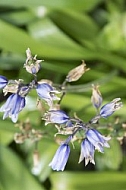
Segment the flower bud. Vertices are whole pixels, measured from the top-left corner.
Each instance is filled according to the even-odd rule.
[[[85,64],[84,60],[82,60],[82,64],[77,67],[76,67],[70,71],[66,77],[66,81],[70,82],[77,81],[85,72],[89,70],[89,68],[86,68],[86,64]]]
[[[38,60],[36,59],[37,55],[36,55],[33,57],[29,48],[26,50],[26,52],[27,58],[25,63],[24,66],[26,69],[26,71],[32,74],[36,74],[40,69],[41,67],[40,62],[41,64],[42,60]]]
[[[102,102],[102,98],[101,94],[99,90],[99,86],[98,85],[94,86],[96,85],[92,85],[92,92],[91,101],[94,107],[97,109],[101,106]]]

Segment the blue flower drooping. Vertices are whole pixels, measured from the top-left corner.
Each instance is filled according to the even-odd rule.
[[[82,160],[84,160],[85,157],[85,167],[87,165],[89,161],[94,164],[95,164],[94,157],[95,148],[93,144],[87,139],[84,139],[81,144],[81,152],[79,160],[79,164]]]
[[[100,134],[97,130],[93,129],[89,129],[86,133],[86,136],[87,138],[90,142],[95,148],[96,149],[100,152],[104,153],[102,152],[104,152],[103,147],[105,147],[109,148],[110,147],[107,141],[108,141],[112,138],[110,137],[106,137]]]
[[[109,103],[106,104],[101,108],[100,112],[100,116],[104,118],[106,118],[111,115],[117,110],[121,108],[123,105],[121,101],[120,103],[121,98],[117,98],[115,99]]]
[[[53,100],[57,100],[61,99],[59,98],[54,94],[60,93],[58,91],[53,88],[53,87],[46,83],[41,83],[43,84],[38,84],[36,88],[36,90],[38,94],[38,96],[47,102],[50,107],[52,106]]]
[[[15,94],[13,94],[9,96],[5,104],[0,108],[0,112],[4,112],[3,119],[8,118],[6,117],[10,117],[15,124],[16,122],[17,121],[19,112],[24,108],[25,104],[25,98],[20,96],[21,95]]]
[[[64,144],[60,145],[60,146],[56,152],[50,164],[48,165],[51,166],[53,170],[62,171],[63,171],[65,167],[69,157],[70,152],[70,148],[68,144]]]
[[[46,124],[45,122],[46,126],[48,123],[63,124],[67,123],[69,121],[69,117],[68,116],[64,111],[60,110],[50,110],[46,113],[45,114],[43,119],[46,120]]]

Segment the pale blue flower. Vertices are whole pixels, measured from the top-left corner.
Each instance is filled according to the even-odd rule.
[[[0,88],[4,88],[7,84],[8,82],[7,78],[1,75],[0,76]]]
[[[52,110],[48,111],[48,112],[44,114],[44,120],[46,120],[46,123],[45,124],[51,123],[60,124],[64,124],[68,122],[69,121],[69,117],[64,111],[60,110]]]
[[[0,108],[0,112],[4,112],[3,119],[8,118],[6,117],[10,117],[14,123],[17,121],[19,112],[25,107],[25,98],[20,96],[21,95],[15,94],[13,94],[9,96],[5,104]]]
[[[89,129],[88,131],[87,129],[86,136],[87,138],[90,142],[95,148],[96,149],[100,152],[104,153],[102,152],[104,152],[103,147],[105,147],[109,148],[110,147],[108,143],[108,141],[112,138],[110,137],[106,137],[101,134],[101,133],[94,129]]]
[[[115,99],[109,103],[105,104],[100,110],[100,116],[104,118],[105,118],[113,114],[116,110],[120,109],[123,105],[122,106],[122,102],[120,102],[121,98],[117,98]]]
[[[83,140],[81,144],[81,152],[79,160],[79,164],[82,160],[84,160],[85,157],[85,167],[87,165],[89,161],[94,164],[95,164],[94,157],[95,148],[93,144],[87,139],[87,138]]]
[[[54,94],[60,93],[53,88],[53,87],[46,83],[41,83],[43,84],[38,84],[36,88],[36,90],[38,94],[38,96],[47,102],[50,107],[51,107],[54,100],[58,100],[61,98],[59,98]]]
[[[64,144],[60,145],[60,146],[56,152],[50,164],[48,165],[51,166],[52,169],[55,170],[59,171],[63,171],[65,167],[69,157],[70,152],[70,148],[68,144]]]

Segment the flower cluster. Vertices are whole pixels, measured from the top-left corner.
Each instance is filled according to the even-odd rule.
[[[17,80],[9,80],[5,77],[4,76],[0,76],[0,88],[3,89],[4,96],[5,95],[9,94],[7,93],[11,93],[11,94],[8,98],[5,104],[0,108],[0,112],[4,112],[3,119],[7,118],[5,117],[10,117],[14,123],[16,123],[18,119],[18,115],[20,111],[24,108],[26,104],[26,100],[25,98],[32,89],[35,89],[39,97],[47,102],[47,103],[51,108],[53,100],[59,100],[59,98],[55,95],[58,93],[59,93],[54,87],[47,83],[38,81],[37,80],[36,74],[39,70],[41,68],[40,65],[41,60],[37,60],[36,57],[32,57],[30,49],[28,47],[28,50],[26,50],[27,57],[26,62],[24,65],[24,68],[25,66],[27,72],[31,73],[34,77],[34,79],[28,84],[24,84],[22,79]]]
[[[45,119],[48,125],[48,123],[60,124],[60,125],[64,124],[66,128],[72,128],[71,133],[67,140],[63,143],[60,146],[56,152],[52,161],[49,165],[51,166],[53,170],[62,171],[63,171],[65,167],[69,157],[70,152],[70,148],[69,144],[70,142],[79,131],[82,131],[84,135],[83,134],[84,138],[82,140],[81,147],[81,151],[79,161],[79,163],[85,159],[85,166],[90,162],[95,165],[94,156],[95,150],[97,150],[102,153],[104,153],[104,147],[110,148],[109,147],[108,141],[112,138],[110,136],[106,137],[101,134],[98,130],[94,129],[90,126],[98,121],[101,117],[106,118],[112,114],[117,110],[122,107],[122,102],[120,102],[120,98],[116,98],[111,102],[107,104],[106,104],[100,109],[100,113],[93,118],[87,123],[82,122],[80,119],[76,118],[70,118],[64,111],[58,110],[52,110],[45,114]],[[69,126],[68,123],[72,123]]]
[[[45,121],[45,125],[52,124],[58,129],[58,134],[68,135],[65,141],[61,143],[52,160],[49,165],[54,170],[63,171],[67,163],[70,153],[70,142],[73,142],[73,140],[78,139],[77,136],[80,131],[82,135],[81,142],[81,148],[79,160],[79,163],[85,159],[85,166],[90,162],[95,165],[94,155],[96,150],[104,154],[104,147],[110,148],[108,141],[112,138],[109,136],[106,137],[93,127],[94,124],[98,123],[101,118],[106,118],[110,116],[117,110],[121,108],[122,106],[121,98],[116,98],[101,107],[102,103],[102,97],[98,85],[92,85],[92,94],[91,99],[92,105],[97,109],[97,113],[90,121],[86,123],[77,117],[71,117],[66,113],[60,109],[60,104],[65,94],[65,90],[66,84],[78,80],[85,72],[90,69],[85,67],[87,66],[83,60],[81,65],[71,70],[67,75],[64,81],[60,86],[59,91],[54,87],[51,82],[42,80],[40,81],[37,80],[37,74],[41,68],[40,64],[42,60],[38,60],[36,55],[33,57],[29,48],[26,51],[26,62],[24,63],[24,67],[28,73],[32,74],[33,80],[29,84],[25,84],[22,79],[16,80],[7,79],[5,76],[0,76],[0,87],[3,91],[4,95],[9,94],[5,104],[0,107],[0,112],[4,112],[3,119],[10,117],[13,122],[16,123],[18,119],[19,114],[27,104],[26,97],[31,90],[35,90],[40,99],[44,100],[48,106],[48,110],[44,113],[43,118]],[[15,138],[16,143],[23,143],[27,137],[27,133],[29,137],[34,137],[38,140],[40,140],[42,135],[40,131],[32,130],[32,134],[28,130],[26,135],[16,133]]]

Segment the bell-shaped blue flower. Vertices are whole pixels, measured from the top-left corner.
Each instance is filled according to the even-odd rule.
[[[104,118],[106,118],[111,115],[117,110],[119,110],[123,105],[121,101],[120,103],[121,98],[117,98],[115,99],[109,103],[105,104],[100,110],[100,116]]]
[[[81,144],[81,152],[79,160],[79,163],[84,160],[85,157],[85,167],[87,165],[89,161],[94,164],[95,164],[94,157],[95,148],[93,144],[87,139],[84,139]]]
[[[25,104],[25,98],[20,96],[21,95],[15,94],[13,94],[9,96],[5,104],[0,108],[0,112],[4,112],[3,119],[8,118],[6,117],[10,117],[14,123],[17,121],[19,112],[24,108]]]
[[[0,76],[0,89],[5,87],[6,86],[8,82],[7,78],[1,75]]]
[[[53,170],[62,171],[63,171],[65,167],[69,157],[70,152],[70,148],[68,144],[64,144],[60,145],[60,146],[56,152],[50,164],[48,165],[51,166]]]
[[[109,148],[110,147],[108,143],[108,141],[112,138],[110,137],[106,137],[101,134],[101,133],[94,129],[90,129],[86,132],[86,136],[87,138],[90,142],[95,148],[96,149],[100,152],[104,153],[102,152],[104,152],[103,147],[105,147]]]
[[[50,107],[52,106],[53,102],[53,100],[58,100],[61,98],[59,98],[54,94],[60,93],[56,90],[50,85],[46,83],[43,83],[39,84],[39,82],[36,88],[37,93],[39,97],[46,101]]]
[[[46,123],[45,124],[51,123],[60,124],[64,124],[68,122],[69,120],[69,116],[67,116],[67,115],[64,111],[60,110],[49,110],[48,112],[44,114],[44,118],[42,119],[46,120]]]

